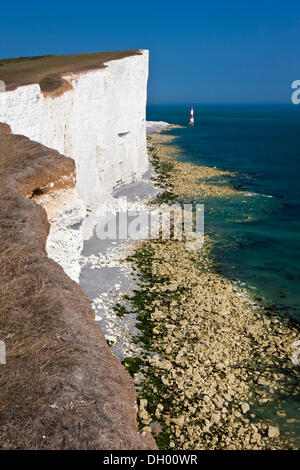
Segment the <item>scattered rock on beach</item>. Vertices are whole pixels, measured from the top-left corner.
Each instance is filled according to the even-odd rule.
[[[241,409],[244,415],[246,413],[250,410],[250,407],[248,403],[242,403],[241,405]]]
[[[279,428],[274,426],[269,426],[268,431],[268,437],[270,438],[274,438],[279,436],[280,434]]]

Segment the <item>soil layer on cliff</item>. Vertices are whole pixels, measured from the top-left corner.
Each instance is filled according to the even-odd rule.
[[[39,84],[42,92],[51,93],[67,84],[62,79],[62,74],[78,74],[87,71],[105,68],[107,62],[141,54],[140,50],[130,50],[128,51],[118,51],[64,55],[52,55],[42,56],[24,57],[0,60],[0,80],[4,81],[7,91],[13,90],[21,86],[37,83]]]

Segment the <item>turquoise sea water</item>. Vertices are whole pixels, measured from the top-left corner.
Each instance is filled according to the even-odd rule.
[[[228,277],[236,279],[245,285],[255,298],[262,300],[266,308],[300,320],[300,259],[299,250],[300,228],[300,106],[290,105],[194,105],[195,127],[186,127],[189,116],[189,105],[153,105],[148,107],[147,120],[161,120],[186,126],[172,131],[178,138],[177,143],[181,150],[179,157],[182,161],[189,161],[199,165],[207,165],[238,172],[238,176],[231,183],[250,193],[252,197],[211,198],[205,201],[205,230],[216,239],[215,253],[219,270]]]

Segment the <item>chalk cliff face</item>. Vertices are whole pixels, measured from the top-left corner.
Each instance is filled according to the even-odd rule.
[[[66,273],[78,283],[80,271],[79,261],[83,240],[91,235],[96,219],[102,213],[98,205],[112,201],[111,193],[114,187],[139,178],[149,168],[146,147],[146,125],[145,116],[148,70],[148,51],[140,51],[139,54],[107,62],[106,67],[85,72],[64,74],[64,89],[48,93],[42,92],[39,84],[26,85],[0,94],[0,122],[9,124],[13,134],[21,134],[31,139],[74,159],[76,166],[76,189],[59,191],[37,199],[45,209],[51,225],[46,247],[48,255],[62,266]],[[92,209],[87,218],[86,208]]]
[[[22,134],[75,160],[77,177],[76,186],[80,197],[86,205],[94,207],[105,199],[115,186],[129,182],[141,176],[147,169],[148,165],[145,136],[146,132],[145,122],[146,91],[148,72],[148,51],[141,51],[141,55],[135,55],[108,62],[106,68],[62,76],[71,85],[62,93],[42,93],[39,84],[21,86],[12,91],[0,93],[0,122],[9,124],[13,134]]]
[[[73,188],[61,189],[44,194],[36,198],[35,202],[39,203],[46,211],[50,224],[50,228],[46,244],[46,249],[48,256],[61,265],[67,275],[78,283],[81,269],[79,262],[83,244],[83,229],[82,222],[86,215],[86,210],[84,205],[81,200],[75,187]]]

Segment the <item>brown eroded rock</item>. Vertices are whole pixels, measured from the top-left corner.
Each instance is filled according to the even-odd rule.
[[[11,133],[11,129],[9,125],[5,123],[1,123],[0,121],[0,135],[6,135]]]

